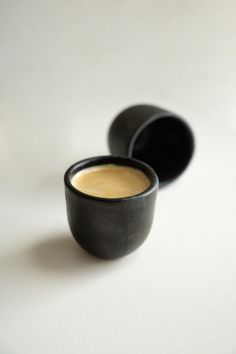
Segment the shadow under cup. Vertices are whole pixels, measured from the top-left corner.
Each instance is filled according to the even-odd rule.
[[[76,163],[67,170],[64,177],[68,221],[73,236],[78,243],[87,251],[99,257],[107,259],[115,259],[126,255],[132,252],[136,249],[144,242],[148,235],[152,224],[158,185],[158,179],[154,170],[147,164],[138,160],[125,157],[107,156],[100,156],[87,159]],[[149,188],[139,194],[123,198],[104,198],[88,195],[74,188],[71,182],[72,177],[78,172],[82,170],[94,166],[105,165],[112,164],[131,167],[141,170],[150,180],[151,184]]]

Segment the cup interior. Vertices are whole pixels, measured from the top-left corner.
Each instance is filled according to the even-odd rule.
[[[75,192],[90,198],[110,200],[117,199],[121,199],[134,198],[139,195],[151,192],[153,189],[158,188],[159,183],[158,178],[154,170],[144,162],[131,158],[126,157],[112,156],[100,156],[96,157],[92,157],[78,162],[73,165],[66,171],[64,179],[66,186]],[[73,177],[76,173],[85,169],[91,167],[102,165],[106,165],[107,164],[112,164],[131,167],[141,170],[149,179],[151,183],[148,189],[144,190],[142,193],[128,197],[118,198],[109,198],[97,197],[90,195],[85,194],[77,189],[72,185],[71,181]]]
[[[130,145],[129,156],[142,161],[153,167],[157,174],[161,185],[164,185],[180,175],[187,166],[191,159],[194,148],[194,140],[192,132],[186,123],[179,118],[172,116],[165,116],[167,117],[156,118],[154,117],[145,123],[136,133]]]

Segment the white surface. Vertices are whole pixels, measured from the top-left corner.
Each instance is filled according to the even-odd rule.
[[[155,354],[236,354],[236,234],[235,221],[236,175],[235,159],[236,147],[236,45],[235,1],[105,1],[12,1],[2,0],[0,15],[1,70],[0,123],[1,204],[0,271],[0,354],[80,353],[85,354]],[[196,134],[197,148],[192,164],[178,181],[159,193],[154,224],[149,238],[139,250],[128,257],[112,262],[103,261],[89,256],[78,247],[69,235],[66,217],[62,177],[65,169],[72,163],[82,158],[107,153],[106,135],[109,124],[116,113],[128,105],[141,102],[150,102],[173,110],[186,117]]]

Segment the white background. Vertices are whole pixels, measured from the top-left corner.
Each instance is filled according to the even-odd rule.
[[[236,234],[235,221],[236,179],[236,20],[236,4],[234,0],[167,1],[151,0],[142,1],[22,0],[0,0],[0,164],[1,168],[0,229],[0,354],[75,354],[236,354]],[[154,223],[150,236],[143,246],[133,254],[117,261],[105,261],[94,258],[81,250],[70,236],[66,219],[63,182],[63,173],[70,164],[83,158],[107,153],[107,131],[113,117],[125,107],[137,103],[152,103],[177,112],[189,122],[196,136],[197,148],[191,164],[184,174],[175,183],[159,192]]]

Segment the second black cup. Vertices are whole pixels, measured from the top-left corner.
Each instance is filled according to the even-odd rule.
[[[158,107],[150,105],[137,105],[128,108],[121,112],[113,121],[109,130],[108,141],[110,150],[113,155],[119,155],[137,159],[143,161],[152,167],[158,175],[160,187],[169,183],[180,175],[185,169],[189,163],[192,157],[194,149],[194,136],[189,126],[181,117],[174,113]]]

